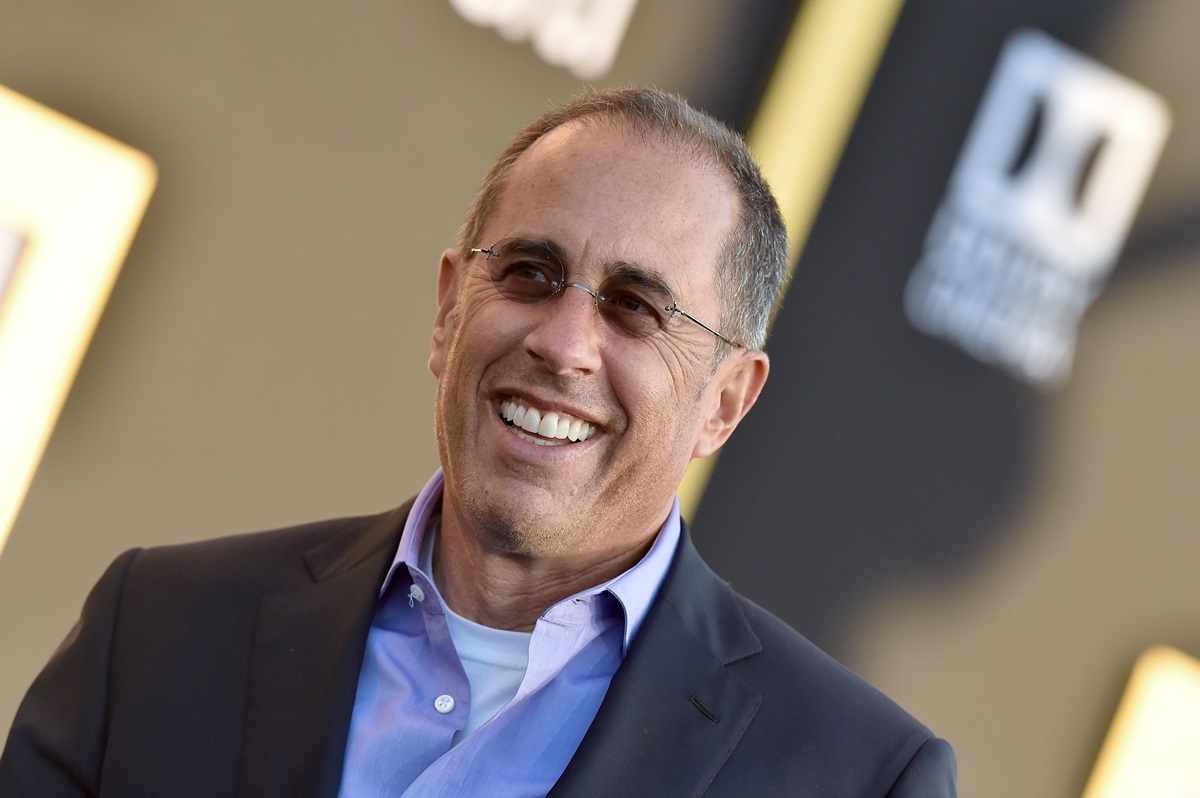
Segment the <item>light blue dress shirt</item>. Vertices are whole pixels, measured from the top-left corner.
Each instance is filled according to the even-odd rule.
[[[344,798],[476,798],[509,798],[545,796],[566,768],[596,714],[611,681],[669,569],[681,533],[677,499],[649,551],[635,566],[613,579],[558,602],[541,615],[529,639],[528,665],[513,698],[471,732],[467,726],[472,699],[469,681],[451,637],[444,604],[427,568],[421,568],[421,551],[439,509],[444,475],[439,470],[420,493],[409,515],[368,636],[347,745],[340,795]]]

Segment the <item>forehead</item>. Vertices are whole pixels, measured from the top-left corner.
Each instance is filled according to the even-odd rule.
[[[737,221],[738,201],[731,179],[706,159],[697,159],[655,136],[638,134],[612,122],[565,125],[547,134],[521,155],[511,168],[505,188],[483,232],[489,241],[518,236],[554,241],[570,260],[590,269],[618,263],[636,264],[664,275],[681,288],[711,289],[718,252]]]

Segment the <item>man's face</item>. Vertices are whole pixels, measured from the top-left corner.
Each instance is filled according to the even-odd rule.
[[[438,379],[436,430],[446,481],[444,509],[494,548],[520,556],[605,556],[630,551],[650,538],[664,520],[689,459],[716,450],[748,407],[734,412],[727,388],[747,366],[753,372],[751,404],[766,374],[765,355],[737,350],[713,370],[714,337],[700,326],[678,317],[652,337],[630,338],[609,327],[596,311],[591,294],[570,288],[542,304],[520,304],[501,297],[488,278],[484,253],[465,260],[453,249],[443,256],[431,367]],[[560,127],[534,144],[513,166],[505,190],[476,247],[514,238],[546,243],[562,253],[567,280],[596,288],[616,271],[638,271],[667,283],[678,305],[716,328],[721,310],[714,284],[716,259],[724,238],[737,222],[738,200],[729,179],[716,167],[681,157],[659,141],[633,135],[612,124]],[[530,433],[504,417],[533,410],[579,426],[565,439]],[[592,435],[578,442],[576,429]]]

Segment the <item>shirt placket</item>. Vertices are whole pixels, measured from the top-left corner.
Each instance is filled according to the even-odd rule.
[[[410,567],[406,600],[410,610],[421,613],[429,646],[429,658],[425,670],[430,678],[422,683],[425,707],[430,727],[435,730],[440,755],[451,749],[454,734],[465,727],[470,712],[471,700],[469,683],[452,641],[440,597],[432,583],[420,570]]]

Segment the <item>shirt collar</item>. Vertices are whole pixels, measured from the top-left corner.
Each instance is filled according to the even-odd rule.
[[[419,568],[422,544],[434,513],[440,506],[444,477],[443,471],[439,468],[425,485],[416,498],[405,522],[397,552],[387,575],[380,589],[381,598],[398,568],[404,565]]]
[[[584,593],[591,593],[606,590],[616,597],[624,610],[625,624],[622,652],[626,654],[633,638],[649,610],[668,571],[678,545],[681,531],[679,500],[675,497],[666,520],[660,529],[650,549],[637,564],[608,582]]]
[[[638,563],[612,579],[569,597],[565,601],[593,596],[606,592],[615,597],[621,605],[624,615],[623,648],[626,652],[654,600],[672,562],[681,534],[680,506],[677,496],[673,501],[671,509],[649,550]],[[431,525],[430,520],[439,508],[444,482],[444,472],[439,468],[426,484],[416,499],[405,523],[397,553],[380,590],[381,597],[391,581],[397,569],[403,565],[418,569],[423,541]]]

